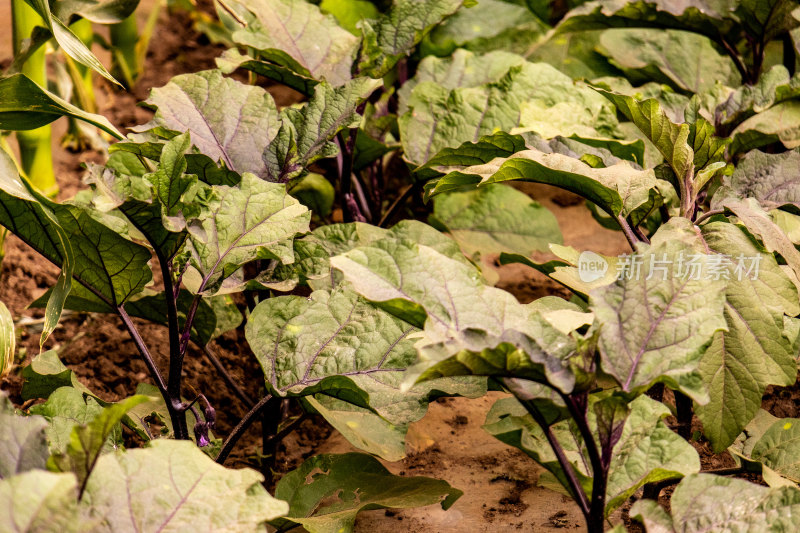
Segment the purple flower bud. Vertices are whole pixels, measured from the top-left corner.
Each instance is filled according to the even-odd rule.
[[[206,422],[207,428],[215,429],[216,417],[216,411],[211,405],[207,403],[204,411],[204,415]]]
[[[197,422],[194,427],[194,431],[198,447],[204,447],[209,445],[210,443],[208,436],[208,428],[206,424],[201,422]]]

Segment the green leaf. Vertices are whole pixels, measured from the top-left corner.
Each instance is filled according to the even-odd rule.
[[[361,49],[356,70],[361,74],[376,78],[384,77],[402,57],[409,55],[413,48],[432,29],[463,6],[471,6],[476,4],[470,0],[395,0],[388,13],[373,21],[365,21],[361,23],[362,37]]]
[[[0,129],[7,130],[30,130],[46,125],[61,117],[65,116],[84,121],[97,127],[118,139],[123,139],[123,135],[103,116],[87,112],[71,104],[39,86],[23,74],[15,74],[5,78],[0,78]]]
[[[49,313],[54,302],[62,304],[69,290],[68,280],[71,273],[73,278],[89,288],[108,305],[116,307],[141,290],[153,277],[147,264],[151,256],[147,249],[126,239],[110,228],[97,221],[90,210],[74,205],[54,203],[41,196],[35,196],[25,187],[5,154],[0,154],[0,165],[7,162],[8,168],[0,167],[0,203],[4,208],[0,213],[0,223],[53,263],[62,266],[62,276],[55,287],[58,298],[51,298],[47,308]],[[60,307],[56,313],[52,313],[51,322],[48,326],[48,334],[57,323]]]
[[[800,100],[787,100],[751,117],[739,124],[733,132],[733,138],[730,149],[732,154],[744,153],[753,149],[779,142],[787,149],[792,149],[800,146],[800,131],[797,126],[800,121]]]
[[[303,396],[320,393],[339,398],[361,407],[373,410],[395,425],[406,425],[423,417],[430,400],[442,395],[462,395],[476,397],[485,393],[486,382],[472,378],[452,378],[423,384],[406,391],[400,391],[406,369],[415,362],[414,336],[416,328],[365,301],[347,287],[340,285],[333,292],[315,291],[310,298],[284,296],[264,300],[252,311],[246,327],[246,335],[264,372],[267,384],[273,394]]]
[[[285,85],[307,96],[313,95],[314,88],[319,82],[311,77],[310,73],[300,73],[289,67],[245,54],[234,48],[226,51],[219,57],[215,59],[216,64],[222,73],[230,74],[241,68],[271,79],[278,83]]]
[[[0,397],[0,425],[3,429],[0,433],[0,479],[6,479],[25,471],[44,468],[49,454],[45,432],[48,423],[44,418],[37,416],[23,416],[16,414],[13,406],[3,393]]]
[[[43,416],[49,422],[46,431],[47,439],[52,453],[64,453],[67,449],[73,429],[79,425],[86,425],[103,411],[103,407],[91,396],[84,397],[84,393],[73,387],[66,386],[55,390],[44,404],[35,405],[30,409],[30,413]],[[115,430],[109,436],[105,444],[106,451],[115,449],[117,444],[121,444],[121,430]]]
[[[232,79],[223,77],[219,71],[211,70],[197,73],[176,76],[165,86],[153,89],[145,104],[157,108],[154,119],[148,124],[137,127],[134,131],[145,131],[156,127],[160,127],[179,132],[190,132],[192,142],[202,153],[223,164],[229,169],[240,173],[249,172],[263,178],[268,177],[268,167],[263,158],[272,140],[277,136],[280,125],[278,110],[271,95],[262,88],[244,84]]]
[[[568,360],[577,351],[576,340],[549,322],[546,315],[533,306],[521,305],[510,293],[482,284],[479,270],[449,258],[430,248],[410,241],[387,238],[330,259],[332,266],[342,271],[355,290],[371,301],[381,302],[380,306],[401,317],[425,317],[423,337],[416,345],[421,361],[409,371],[407,379],[426,380],[445,376],[474,375],[517,377],[547,381],[563,391],[572,391],[574,376],[568,366]],[[591,322],[590,315],[584,315],[583,323]]]
[[[486,52],[494,50],[501,50],[522,54],[526,53],[530,47],[544,35],[549,28],[523,5],[519,3],[500,0],[480,0],[476,6],[458,11],[433,30],[422,44],[421,49],[423,54],[434,53],[440,56],[450,55],[455,49],[463,49],[480,52]]]
[[[22,375],[25,380],[23,384],[21,397],[25,400],[47,398],[56,390],[61,387],[72,387],[83,393],[91,393],[60,360],[55,350],[48,350],[34,357],[29,365],[25,366],[22,371]]]
[[[619,440],[614,447],[607,487],[606,515],[607,515],[627,501],[638,489],[646,484],[668,479],[675,479],[700,471],[700,459],[693,446],[675,433],[662,420],[671,414],[666,406],[642,395],[630,404],[630,413],[626,421]]]
[[[4,303],[0,301],[0,380],[10,372],[15,360],[16,352],[16,338],[13,317]]]
[[[292,196],[297,199],[317,216],[322,217],[327,217],[331,213],[336,194],[334,188],[331,184],[323,175],[315,173],[309,173],[289,191]]]
[[[616,118],[612,107],[587,88],[577,85],[569,78],[547,64],[526,62],[512,67],[498,79],[484,81],[483,74],[465,76],[463,82],[453,87],[432,80],[442,78],[444,83],[455,83],[459,72],[480,71],[485,59],[465,54],[441,61],[445,65],[437,65],[433,59],[421,79],[425,80],[414,86],[401,108],[409,110],[399,118],[400,135],[406,158],[416,164],[423,164],[444,148],[455,147],[464,142],[477,142],[482,136],[523,126],[527,130],[547,127],[541,134],[549,136],[579,134],[586,136],[611,136],[616,125]],[[522,119],[533,114],[534,108],[557,122],[551,125],[547,120],[525,124]],[[498,56],[504,65],[513,60],[506,53],[496,52],[489,57]],[[532,111],[520,116],[522,104],[527,104]],[[489,74],[501,74],[493,67]]]
[[[261,484],[263,477],[255,471],[227,469],[215,463],[191,442],[162,439],[151,442],[148,448],[132,450],[122,454],[107,454],[100,458],[86,485],[81,504],[92,516],[102,520],[104,531],[183,531],[197,528],[200,523],[209,530],[224,530],[234,532],[253,532],[263,528],[264,522],[285,514],[288,510],[286,503],[270,496]]]
[[[547,39],[539,42],[527,57],[529,61],[547,63],[574,79],[587,79],[591,80],[605,76],[616,76],[621,74],[605,57],[598,52],[599,41],[602,31],[582,31],[574,33],[550,33]]]
[[[454,240],[425,224],[414,220],[406,220],[400,222],[388,230],[364,223],[332,224],[318,227],[310,234],[295,240],[295,263],[277,266],[271,271],[256,278],[257,282],[266,287],[284,291],[292,290],[298,283],[306,283],[314,289],[332,289],[340,278],[330,272],[330,257],[387,237],[410,239],[430,247],[451,258],[466,264],[471,264],[463,255],[458,245]]]
[[[513,253],[529,256],[536,251],[546,251],[550,243],[562,243],[562,237],[556,220],[550,211],[533,200],[527,195],[509,186],[498,184],[462,193],[451,193],[435,197],[433,216],[438,224],[442,225],[459,244],[466,255],[471,256],[476,252],[482,254],[494,254],[502,252]]]
[[[758,38],[761,42],[766,43],[780,35],[800,26],[800,22],[793,13],[798,7],[798,2],[794,0],[742,0],[737,3],[735,12],[747,33]]]
[[[704,474],[694,474],[684,478],[676,488],[671,498],[671,517],[654,500],[642,500],[635,503],[630,512],[631,516],[644,524],[648,531],[698,533],[702,531],[734,532],[763,530],[765,526],[776,531],[791,531],[800,526],[800,490],[793,487],[768,488],[740,479]]]
[[[662,420],[670,414],[666,406],[641,395],[630,404],[630,411],[619,423],[619,438],[612,451],[606,495],[606,515],[611,513],[646,483],[678,478],[696,472],[700,469],[699,457],[691,445],[670,430]],[[509,445],[519,448],[549,471],[567,488],[566,477],[542,430],[527,411],[514,398],[505,398],[496,402],[488,414],[484,428],[490,434]],[[591,494],[591,473],[588,458],[584,457],[584,444],[577,431],[569,420],[560,420],[551,426],[553,432],[574,468],[587,494]],[[594,434],[600,430],[596,412],[602,403],[598,395],[591,395],[589,401],[589,422]]]
[[[619,278],[613,284],[598,288],[591,293],[591,308],[602,325],[599,344],[602,369],[615,378],[625,392],[641,393],[657,382],[665,382],[669,387],[679,389],[702,404],[708,400],[696,366],[717,331],[726,329],[723,310],[726,283],[724,279],[715,280],[708,275],[710,256],[694,252],[691,247],[678,241],[667,241],[645,248],[618,265]],[[693,272],[688,267],[690,260],[699,268]]]
[[[453,190],[466,189],[481,185],[516,180],[548,184],[567,190],[584,197],[600,207],[609,214],[626,216],[649,200],[650,192],[657,184],[653,170],[640,170],[622,161],[606,167],[595,168],[574,157],[555,152],[549,153],[534,149],[527,149],[513,154],[506,158],[498,157],[488,163],[458,168],[454,165],[448,168],[448,173],[430,186],[430,195]]]
[[[124,400],[106,407],[86,425],[76,425],[72,430],[66,447],[63,453],[54,453],[48,461],[48,465],[53,471],[72,472],[77,476],[80,493],[82,495],[87,483],[109,438],[128,411],[137,405],[146,402],[148,397],[140,396],[133,396]]]
[[[356,36],[360,35],[358,24],[361,20],[368,19],[373,19],[379,17],[379,12],[375,5],[371,2],[366,0],[322,0],[319,7],[325,13],[329,13],[335,16],[340,25]]]
[[[526,63],[525,58],[520,55],[500,50],[482,54],[475,53],[464,49],[458,49],[449,57],[442,58],[434,56],[428,56],[422,59],[414,76],[401,86],[398,92],[398,115],[406,114],[413,90],[423,82],[434,82],[442,87],[451,90],[459,88],[474,88],[490,83],[496,83],[503,79],[512,67],[520,67]],[[476,10],[472,8],[468,11]]]
[[[758,461],[780,475],[796,483],[800,483],[800,474],[798,450],[795,444],[799,437],[800,420],[793,418],[783,418],[775,421],[752,446],[749,458],[754,461]]]
[[[71,17],[76,14],[95,23],[102,24],[112,24],[120,22],[131,15],[139,4],[139,0],[61,0],[52,6],[54,15],[63,21],[71,21]]]
[[[777,225],[773,222],[755,199],[749,198],[744,200],[724,200],[723,204],[725,208],[733,212],[750,232],[759,238],[768,252],[774,252],[780,254],[797,277],[800,277],[800,253],[789,239]]]
[[[335,88],[326,83],[320,83],[315,87],[313,96],[302,109],[288,108],[282,111],[282,130],[266,158],[272,181],[285,182],[302,174],[307,166],[319,159],[336,156],[340,150],[332,140],[341,130],[358,127],[362,118],[358,111],[358,106],[376,90],[383,82],[362,77]]]
[[[603,95],[616,105],[618,110],[639,128],[644,134],[657,148],[667,162],[681,179],[693,171],[694,151],[689,143],[690,127],[686,124],[676,124],[670,120],[655,99],[640,101],[632,97],[600,88],[594,87],[598,92]]]
[[[71,287],[75,258],[68,233],[52,210],[52,204],[40,194],[35,191],[28,181],[21,177],[14,162],[4,150],[0,150],[0,205],[4,206],[0,214],[0,224],[41,253],[55,264],[61,267],[61,271],[52,290],[52,295],[47,304],[42,333],[40,337],[40,350],[47,338],[57,326],[64,304]]]
[[[723,178],[724,189],[716,192],[715,196],[722,199],[727,195],[741,199],[750,198],[755,198],[761,206],[766,208],[777,207],[788,204],[793,204],[800,207],[800,178],[795,171],[800,165],[800,150],[794,150],[778,154],[770,154],[755,150],[745,155],[739,162],[732,175],[728,178]]]
[[[721,126],[733,128],[753,115],[760,113],[781,102],[800,96],[800,76],[790,76],[784,65],[775,65],[767,71],[762,73],[756,85],[747,84],[737,88],[718,104],[714,110],[715,121]]]
[[[62,20],[53,15],[48,0],[28,0],[27,3],[41,16],[44,23],[62,50],[73,59],[79,63],[93,70],[114,83],[122,87],[91,52],[87,46],[72,31]]]
[[[682,241],[691,244],[696,251],[716,253],[719,276],[726,280],[724,315],[727,325],[726,330],[717,332],[700,361],[699,370],[710,398],[708,404],[695,406],[695,411],[714,450],[720,452],[730,445],[758,411],[767,385],[794,383],[796,368],[794,351],[784,334],[784,313],[794,316],[799,312],[797,289],[772,256],[764,253],[740,227],[726,222],[710,222],[702,225],[699,230],[683,219],[673,219],[654,236],[653,242]]]
[[[735,27],[734,19],[729,16],[733,6],[732,0],[692,0],[677,3],[669,0],[639,0],[631,1],[609,0],[595,0],[583,4],[567,13],[556,29],[556,33],[563,33],[599,29],[633,27],[669,28],[696,32],[713,38],[719,35],[726,35]]]
[[[34,470],[4,479],[0,479],[0,503],[6,511],[0,517],[0,530],[12,532],[53,532],[78,533],[80,526],[78,518],[77,490],[75,477],[70,474],[60,474],[39,470]]]
[[[402,460],[405,456],[405,442],[408,426],[393,424],[371,411],[323,394],[318,394],[311,396],[305,396],[305,401],[355,447],[359,449],[392,462]]]
[[[365,454],[350,453],[341,455],[323,454],[306,460],[300,467],[281,478],[276,487],[275,497],[289,502],[290,509],[285,521],[301,524],[309,533],[352,533],[357,513],[362,510],[389,508],[406,508],[437,504],[446,510],[463,494],[460,490],[452,488],[447,482],[419,476],[407,477],[393,475],[374,458]]]
[[[352,65],[359,47],[359,39],[338,25],[332,16],[323,14],[317,6],[304,0],[232,0],[225,5],[240,14],[247,25],[233,32],[232,37],[237,44],[254,49],[265,56],[268,61],[288,68],[302,75],[308,76],[316,80],[325,80],[333,86],[339,86],[350,80]]]
[[[684,31],[653,29],[621,29],[605,31],[600,37],[601,53],[608,56],[614,65],[624,70],[643,71],[644,77],[668,83],[676,87],[680,90],[697,93],[713,88],[714,84],[719,82],[727,86],[737,86],[741,84],[741,79],[732,61],[729,57],[718,52],[711,40],[704,36]]]
[[[309,228],[310,212],[296,200],[287,195],[284,185],[266,182],[246,172],[239,187],[213,186],[206,198],[198,199],[202,212],[189,223],[186,247],[191,253],[190,263],[196,269],[201,278],[197,287],[192,288],[195,293],[212,293],[218,291],[222,283],[244,264],[255,259],[277,259],[285,263],[291,263],[294,258],[292,242],[295,235],[307,232]]]

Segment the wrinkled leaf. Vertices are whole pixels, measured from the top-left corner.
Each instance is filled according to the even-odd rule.
[[[301,524],[309,533],[352,533],[357,513],[363,509],[405,508],[439,504],[446,510],[463,494],[444,481],[419,476],[413,477],[394,476],[372,456],[354,453],[340,455],[324,454],[306,460],[300,467],[281,478],[276,487],[275,497],[288,501],[290,509],[285,521]]]
[[[37,416],[26,417],[15,413],[13,406],[4,394],[0,396],[0,425],[3,429],[0,433],[0,479],[6,479],[25,471],[44,468],[49,454],[45,432],[48,423],[44,418]]]
[[[503,184],[497,184],[462,193],[451,193],[435,197],[433,216],[438,224],[442,225],[453,237],[469,257],[475,252],[483,254],[494,254],[502,252],[513,253],[529,256],[536,251],[545,251],[550,243],[562,243],[562,237],[555,217],[545,208],[523,193]]]
[[[631,516],[645,524],[647,531],[698,533],[702,531],[731,532],[764,530],[765,526],[777,531],[790,531],[800,527],[800,490],[792,487],[768,488],[740,479],[704,474],[694,474],[684,478],[671,496],[671,516],[653,500],[642,500],[635,503],[630,512]]]
[[[594,290],[591,294],[591,307],[602,325],[599,345],[603,370],[614,377],[625,392],[641,392],[660,380],[702,403],[706,403],[708,397],[701,383],[697,365],[716,331],[726,329],[723,311],[725,280],[709,278],[708,255],[695,253],[690,247],[675,240],[640,249],[640,253],[628,257],[627,261],[618,263],[619,278],[612,284]],[[697,266],[694,271],[687,268],[692,260]]]

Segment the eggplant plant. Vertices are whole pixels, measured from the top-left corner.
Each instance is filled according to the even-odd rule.
[[[218,0],[216,9],[233,45],[212,70],[175,77],[146,100],[154,118],[124,136],[103,118],[77,108],[19,74],[0,80],[0,128],[24,130],[65,115],[95,125],[117,138],[105,165],[87,165],[88,190],[61,204],[46,198],[0,152],[0,223],[63,270],[55,286],[34,304],[46,307],[42,346],[65,309],[117,314],[146,362],[153,385],[142,384],[134,397],[109,405],[81,384],[50,350],[23,367],[23,399],[47,399],[21,416],[1,404],[12,435],[0,449],[0,495],[15,511],[8,520],[53,520],[57,508],[80,530],[138,528],[163,522],[178,506],[168,490],[153,511],[139,497],[123,501],[129,513],[108,512],[123,496],[98,486],[145,483],[132,473],[143,463],[161,472],[186,461],[176,492],[197,482],[200,515],[219,517],[212,529],[254,530],[267,521],[280,532],[300,526],[311,532],[352,531],[359,510],[436,504],[448,509],[461,493],[441,480],[392,476],[373,456],[353,454],[314,456],[276,482],[274,499],[262,490],[258,473],[221,469],[247,427],[260,417],[270,429],[263,448],[271,447],[302,421],[275,417],[286,399],[324,418],[357,448],[389,461],[403,458],[408,425],[424,416],[429,401],[442,396],[479,397],[491,388],[509,393],[488,411],[486,432],[530,456],[575,500],[591,532],[604,530],[611,514],[637,498],[628,513],[650,532],[798,528],[797,418],[776,418],[758,407],[768,387],[795,385],[800,347],[800,203],[797,184],[800,80],[793,73],[797,2],[623,2],[416,1],[311,3],[304,0]],[[622,232],[631,252],[615,258],[566,246],[553,214],[510,184],[515,180],[550,185],[582,197],[599,225]],[[224,440],[215,437],[216,411],[204,394],[184,386],[182,370],[195,345],[250,410]],[[241,325],[263,373],[264,395],[249,399],[214,356],[213,339]],[[498,254],[500,264],[524,263],[570,290],[570,300],[548,295],[525,305],[499,287],[489,265]],[[735,470],[703,471],[690,426],[695,415],[714,454],[727,450],[740,465]],[[266,89],[227,76],[240,68],[297,90],[305,101],[280,109]],[[167,326],[169,356],[161,362],[137,326],[137,318]],[[419,195],[431,203],[429,225],[404,218],[406,201]],[[120,422],[150,444],[121,453]],[[42,502],[36,516],[13,495],[29,490]],[[202,508],[203,492],[223,483],[229,492]],[[654,501],[665,486],[676,485],[669,512]],[[746,471],[760,475],[768,488],[728,476]],[[229,296],[238,292],[248,301],[246,320]],[[192,515],[177,513],[175,525],[190,523]],[[336,206],[345,222],[329,224]],[[671,413],[678,417],[677,433],[667,423]]]

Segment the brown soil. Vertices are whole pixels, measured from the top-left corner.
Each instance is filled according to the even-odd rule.
[[[377,533],[403,532],[416,533],[544,531],[559,529],[585,531],[581,513],[567,496],[536,486],[541,469],[521,452],[494,439],[480,428],[490,407],[503,394],[493,393],[479,399],[443,399],[432,404],[426,417],[410,427],[406,459],[386,466],[398,475],[424,475],[444,479],[465,493],[447,513],[436,506],[402,511],[370,511],[359,515],[355,531]],[[45,346],[58,349],[61,357],[83,383],[105,400],[116,401],[134,393],[138,383],[152,382],[132,341],[116,317],[91,314],[68,314]],[[146,98],[149,88],[164,85],[172,76],[214,67],[214,59],[222,50],[192,30],[187,15],[162,13],[148,58],[148,68],[133,93],[121,92],[98,80],[100,112],[121,128],[148,121],[152,113],[134,104]],[[25,307],[54,283],[58,271],[13,236],[8,236],[1,274],[0,297],[15,317],[29,317],[28,325],[20,326],[20,365],[37,353],[41,311]],[[567,245],[612,256],[627,251],[627,244],[620,234],[600,228],[578,197],[545,186],[525,184],[519,187],[550,209],[557,217]],[[225,436],[247,410],[210,370],[208,362],[200,351],[191,348],[184,367],[187,389],[205,393],[218,411],[218,434]],[[318,418],[311,418],[279,445],[277,471],[286,472],[312,454],[353,451],[352,445]],[[260,371],[240,331],[233,331],[215,342],[214,350],[235,379],[252,398],[260,398],[263,391]],[[550,294],[568,296],[562,288],[534,270],[517,264],[498,268],[501,286],[525,302]],[[72,154],[53,146],[61,198],[68,198],[81,188],[82,163],[102,161],[103,156],[95,151]],[[771,388],[763,404],[778,416],[798,416],[800,393],[796,387],[787,389]],[[228,462],[235,466],[258,466],[259,424],[254,424]],[[136,321],[159,366],[166,367],[168,336],[162,327]],[[730,456],[713,456],[705,443],[696,443],[706,469],[732,466]],[[20,406],[21,377],[12,373],[0,386]],[[281,106],[296,101],[297,93],[278,87],[269,88]],[[0,20],[10,20],[9,0],[0,0]],[[0,62],[10,57],[9,43],[0,42]],[[625,509],[612,517],[611,523],[628,522]],[[55,123],[54,146],[65,125]],[[662,501],[668,506],[669,488],[662,493]],[[141,18],[147,17],[146,8],[139,11]]]

